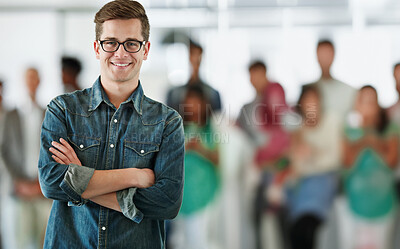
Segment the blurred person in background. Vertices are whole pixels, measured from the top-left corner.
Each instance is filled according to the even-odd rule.
[[[0,249],[3,248],[2,245],[2,236],[3,238],[2,231],[2,225],[1,227],[2,221],[1,213],[2,206],[2,202],[5,188],[4,183],[5,185],[5,179],[4,179],[6,172],[2,156],[0,153]],[[4,130],[3,132],[5,120],[5,111],[3,105],[3,82],[4,81],[0,80],[0,152],[2,149],[1,147],[3,143],[3,138]]]
[[[399,126],[400,126],[400,63],[398,63],[394,65],[393,70],[393,74],[395,81],[395,85],[396,91],[398,95],[398,99],[396,103],[391,106],[387,109],[387,114],[390,120]],[[396,185],[398,196],[400,197],[400,167],[399,163],[396,167],[396,177],[397,181]]]
[[[248,68],[250,82],[255,92],[255,97],[251,102],[244,105],[241,109],[235,124],[243,131],[248,140],[250,154],[249,157],[254,157],[257,148],[265,143],[267,139],[265,134],[260,130],[261,118],[261,114],[260,107],[262,103],[266,87],[271,83],[268,78],[267,73],[267,66],[262,60],[256,60],[251,62]],[[255,161],[253,160],[246,165],[242,175],[244,183],[245,193],[243,198],[247,198],[248,206],[244,201],[242,204],[242,208],[247,210],[249,218],[244,214],[244,223],[248,223],[248,228],[242,233],[249,233],[243,236],[251,243],[254,239],[256,240],[255,244],[259,249],[261,246],[261,236],[260,232],[261,228],[261,222],[260,220],[262,212],[259,208],[255,209],[256,206],[259,207],[259,205],[255,205],[255,197],[254,193],[259,186],[259,180],[260,176],[259,169],[255,167]],[[257,182],[253,181],[256,177]]]
[[[264,62],[260,61],[255,61],[250,64],[248,69],[250,76],[250,81],[254,89],[256,94],[253,100],[249,103],[244,105],[241,109],[238,118],[236,122],[239,127],[247,134],[249,138],[254,144],[254,146],[261,146],[265,142],[265,138],[260,131],[259,123],[261,122],[260,114],[257,109],[262,103],[263,96],[266,88],[270,83],[269,79],[267,77],[267,68]]]
[[[61,60],[62,68],[62,79],[64,90],[67,93],[72,92],[76,90],[80,90],[80,88],[78,82],[78,78],[80,73],[82,69],[81,63],[77,58],[71,57],[63,56]]]
[[[400,62],[394,65],[393,70],[393,74],[395,81],[395,88],[398,95],[398,100],[391,106],[387,109],[387,114],[389,118],[390,121],[395,123],[396,125],[400,127]],[[400,195],[400,160],[398,160],[398,162],[394,170],[395,171],[396,189],[397,195],[399,199]],[[394,234],[398,234],[400,230],[400,215],[399,213],[396,219],[396,226],[394,232]],[[396,248],[400,247],[400,237],[398,236],[394,236],[394,248]]]
[[[266,194],[275,175],[285,164],[290,142],[289,132],[285,131],[283,117],[288,110],[283,87],[278,83],[268,81],[265,63],[259,62],[255,62],[249,68],[250,76],[250,80],[256,91],[257,95],[253,102],[243,107],[238,118],[238,125],[244,129],[254,143],[254,162],[258,170],[259,177],[256,189],[254,207],[254,215],[256,243],[257,248],[261,248],[264,246],[281,247],[287,241],[281,236],[284,236],[284,213],[283,209],[279,203],[274,203],[268,198]],[[266,229],[266,227],[273,227],[273,229]]]
[[[218,195],[220,183],[220,177],[218,168],[219,160],[218,141],[214,138],[215,130],[211,121],[210,115],[207,110],[208,99],[199,85],[192,85],[187,88],[186,95],[183,103],[183,118],[186,142],[184,191],[182,205],[178,218],[172,222],[172,231],[171,240],[172,248],[177,249],[199,249],[218,248],[218,240],[217,235],[213,229],[216,229],[215,222],[215,207],[213,206]]]
[[[189,49],[189,60],[191,67],[191,75],[189,81],[185,85],[176,87],[169,90],[167,97],[167,105],[175,109],[182,115],[182,109],[181,105],[185,98],[188,87],[195,85],[201,87],[203,91],[209,102],[209,108],[213,111],[217,112],[221,110],[221,101],[219,92],[209,85],[203,81],[200,77],[200,67],[202,59],[203,52],[203,48],[198,44],[190,40]]]
[[[321,71],[321,76],[319,80],[311,84],[316,86],[319,90],[321,94],[322,111],[326,113],[333,112],[344,122],[348,113],[351,109],[353,105],[355,94],[356,92],[354,88],[334,78],[331,74],[331,67],[333,63],[335,55],[335,50],[334,46],[332,42],[328,40],[322,40],[318,42],[317,49],[317,57],[318,61]]]
[[[292,249],[311,249],[316,248],[316,241],[319,227],[325,220],[330,210],[337,191],[338,183],[338,171],[340,167],[340,160],[341,126],[337,117],[331,113],[325,114],[321,109],[321,100],[319,91],[314,85],[303,86],[296,108],[302,119],[302,124],[300,128],[292,134],[291,146],[289,155],[290,163],[290,174],[286,200],[290,223],[290,240]]]
[[[37,163],[39,157],[40,143],[40,130],[45,111],[37,102],[36,96],[40,81],[39,73],[37,69],[33,68],[28,68],[25,73],[25,86],[28,91],[29,97],[24,103],[21,109],[8,112],[6,116],[1,152],[12,184],[4,201],[2,211],[2,226],[4,235],[7,239],[3,241],[4,248],[14,249],[37,248],[43,248],[43,243],[46,226],[50,210],[51,202],[43,197],[39,185]]]
[[[343,145],[344,164],[349,170],[345,173],[344,186],[346,205],[342,207],[343,211],[340,217],[341,227],[341,248],[345,249],[352,248],[371,248],[378,249],[391,247],[390,237],[392,233],[396,201],[393,169],[398,163],[399,130],[398,126],[388,120],[386,113],[379,105],[377,92],[372,86],[368,85],[361,88],[358,93],[354,109],[358,116],[346,127]]]

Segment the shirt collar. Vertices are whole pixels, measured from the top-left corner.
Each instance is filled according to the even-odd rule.
[[[91,98],[90,102],[89,111],[93,111],[93,110],[97,109],[101,102],[109,103],[108,97],[105,93],[100,80],[100,75],[94,84],[91,90]],[[134,91],[128,98],[127,100],[120,104],[122,104],[132,102],[133,105],[136,111],[141,115],[142,113],[142,103],[144,95],[141,85],[140,80],[137,87]]]

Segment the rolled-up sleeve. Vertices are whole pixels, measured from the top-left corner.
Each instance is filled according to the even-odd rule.
[[[121,210],[121,211],[124,215],[125,216],[130,219],[137,223],[140,223],[144,216],[142,212],[138,209],[132,201],[135,194],[137,190],[137,188],[130,188],[128,189],[122,190],[117,192],[117,200],[120,206]]]
[[[118,191],[117,198],[123,213],[126,217],[138,223],[145,217],[152,219],[158,219],[162,220],[175,218],[178,213],[182,203],[184,164],[184,136],[182,120],[180,116],[176,112],[175,116],[166,121],[162,140],[159,151],[156,157],[154,167],[154,172],[156,181],[154,185],[148,188],[131,188],[127,190]]]
[[[95,170],[91,168],[74,164],[70,164],[64,176],[64,178],[60,185],[60,187],[70,198],[74,200],[69,203],[69,205],[78,206],[82,205],[88,201],[82,198],[81,197],[82,193],[86,190],[90,180],[93,175]]]
[[[54,98],[47,107],[45,118],[42,125],[40,154],[38,166],[39,172],[39,180],[42,192],[45,197],[56,200],[68,202],[68,205],[77,206],[83,205],[86,201],[81,196],[88,184],[94,172],[94,169],[83,166],[79,166],[74,164],[66,165],[55,162],[49,149],[52,141],[57,141],[61,138],[67,139],[65,111],[61,102]]]

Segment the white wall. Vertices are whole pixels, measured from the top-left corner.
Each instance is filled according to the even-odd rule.
[[[265,59],[268,65],[270,78],[281,83],[286,90],[288,102],[296,102],[301,84],[316,80],[320,74],[316,60],[315,46],[320,37],[329,37],[335,42],[337,54],[333,69],[333,75],[343,81],[356,87],[369,83],[377,87],[381,104],[386,107],[393,103],[396,98],[392,73],[392,64],[400,60],[400,42],[399,25],[364,26],[356,31],[352,25],[292,25],[243,27],[239,26],[221,28],[217,26],[200,26],[187,29],[204,47],[205,51],[201,70],[204,79],[220,91],[227,113],[234,118],[238,113],[241,106],[252,99],[254,94],[248,79],[247,66],[252,59],[258,58]],[[6,80],[5,101],[9,106],[21,105],[23,98],[23,71],[28,66],[38,66],[43,80],[39,95],[40,104],[45,105],[53,97],[61,92],[60,59],[62,54],[76,56],[82,61],[84,66],[80,81],[82,87],[89,87],[98,76],[99,66],[93,52],[94,30],[93,18],[94,11],[57,12],[49,10],[25,12],[21,11],[1,12],[0,19],[0,42],[2,49],[0,63],[0,77]],[[188,57],[186,49],[182,44],[174,46],[160,44],[164,36],[172,28],[161,24],[163,15],[149,14],[152,27],[150,57],[144,64],[141,78],[146,94],[163,102],[167,90],[170,86],[184,83],[189,74]]]

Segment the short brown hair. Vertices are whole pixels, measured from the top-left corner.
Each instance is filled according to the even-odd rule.
[[[139,19],[141,23],[141,32],[143,37],[145,41],[149,40],[150,27],[147,15],[143,6],[139,2],[130,0],[115,0],[110,2],[105,5],[96,13],[94,21],[96,25],[95,30],[96,36],[96,40],[99,40],[103,30],[103,22],[114,19]]]
[[[257,61],[254,61],[249,65],[248,70],[250,71],[254,69],[264,69],[262,70],[267,71],[267,67],[265,63],[264,62],[260,60],[255,60]]]

